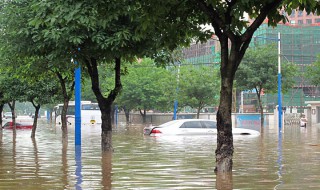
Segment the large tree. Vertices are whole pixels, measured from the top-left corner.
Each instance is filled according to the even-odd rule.
[[[218,73],[218,69],[213,69],[213,65],[199,66],[193,66],[188,65],[186,66],[182,66],[180,71],[179,84],[178,95],[179,99],[179,103],[182,107],[189,106],[197,109],[197,118],[199,118],[200,110],[206,106],[217,106],[219,99],[220,80]]]
[[[308,66],[306,73],[305,72],[305,77],[310,80],[311,84],[316,85],[314,86],[319,86],[320,84],[320,54],[319,56],[318,54],[317,59],[312,65]]]
[[[30,14],[35,16],[29,23],[33,26],[34,30],[32,39],[51,42],[56,49],[67,52],[73,52],[80,64],[84,65],[91,78],[92,89],[95,95],[101,111],[102,123],[101,145],[103,150],[108,150],[112,149],[111,133],[112,129],[111,114],[112,104],[122,88],[121,79],[121,66],[123,61],[130,61],[136,57],[144,57],[145,55],[153,57],[169,57],[162,55],[166,55],[180,44],[189,44],[191,40],[190,36],[199,36],[205,39],[200,35],[207,33],[200,30],[200,26],[194,26],[194,20],[186,17],[177,18],[173,17],[167,17],[160,22],[167,22],[168,26],[160,28],[152,21],[148,20],[149,15],[144,14],[142,9],[144,2],[126,0],[96,1],[44,1],[34,0],[31,4]],[[105,89],[101,89],[98,70],[98,65],[102,63],[107,63],[113,65],[114,71],[114,87],[106,94]],[[171,10],[164,9],[162,15],[169,15]]]
[[[220,102],[219,109],[217,113],[217,128],[218,130],[216,156],[216,171],[220,173],[228,172],[232,172],[233,143],[231,114],[232,100],[232,92],[235,74],[248,47],[250,43],[254,33],[267,17],[268,19],[268,24],[274,26],[281,21],[286,21],[285,15],[281,15],[281,10],[287,11],[289,15],[293,9],[298,9],[302,10],[306,9],[307,13],[320,11],[320,2],[313,0],[302,1],[298,0],[289,1],[283,0],[269,0],[239,1],[235,0],[225,1],[216,1],[196,0],[195,5],[198,9],[202,10],[212,25],[215,33],[219,40],[221,48],[221,66],[220,70],[221,74],[221,81]],[[245,12],[252,18],[252,22],[248,23],[244,17]]]
[[[237,89],[242,90],[255,90],[257,97],[260,111],[261,119],[261,132],[263,132],[264,117],[263,116],[263,107],[261,98],[262,92],[267,93],[276,93],[278,85],[277,79],[278,69],[278,62],[277,47],[273,44],[269,44],[257,47],[249,49],[244,57],[240,66],[236,74],[236,81]],[[282,76],[282,92],[286,92],[288,90],[293,87],[296,68],[294,64],[289,62],[284,62],[281,64]]]
[[[132,110],[138,110],[143,118],[143,122],[146,123],[146,114],[148,110],[156,110],[167,111],[169,106],[171,106],[174,98],[174,94],[175,90],[176,80],[169,70],[162,68],[158,68],[152,60],[145,58],[138,62],[131,63],[133,65],[128,65],[127,74],[123,77],[123,90],[120,95],[117,99],[117,103],[121,105],[127,113]],[[127,121],[129,119],[127,116]],[[129,116],[128,114],[125,115]]]
[[[34,2],[21,0],[23,1],[7,1],[1,2],[0,28],[1,39],[1,58],[7,67],[15,68],[22,64],[25,69],[19,71],[26,71],[27,74],[33,73],[35,75],[43,75],[52,76],[52,74],[56,76],[56,80],[59,81],[61,89],[61,100],[64,104],[62,112],[62,125],[63,137],[66,137],[67,131],[67,125],[66,114],[69,100],[72,99],[74,87],[74,77],[73,72],[75,65],[71,61],[72,52],[65,48],[58,48],[66,45],[61,43],[57,45],[54,41],[48,40],[38,33],[42,30],[38,27],[34,27],[35,23],[31,20],[35,18],[36,13],[32,11],[33,6],[35,6]],[[57,35],[49,34],[47,30],[44,36],[49,35],[54,38]]]
[[[56,100],[59,95],[59,88],[57,81],[53,80],[51,79],[53,78],[45,78],[39,77],[36,81],[30,80],[24,82],[24,87],[25,89],[21,98],[21,100],[27,101],[31,103],[35,109],[34,115],[33,124],[31,135],[31,138],[35,138],[39,113],[41,106],[45,105],[46,104],[52,103]]]
[[[254,33],[267,17],[269,25],[275,26],[281,21],[286,22],[286,16],[282,14],[282,10],[286,11],[290,16],[292,10],[297,9],[302,10],[306,9],[307,13],[314,12],[320,13],[320,2],[315,0],[252,0],[248,1],[230,0],[225,1],[215,0],[189,0],[181,2],[165,1],[160,1],[152,0],[145,4],[154,6],[146,6],[149,18],[144,22],[153,22],[160,28],[170,27],[170,23],[165,23],[165,18],[177,17],[180,18],[184,16],[191,18],[198,18],[197,20],[193,20],[194,26],[210,24],[213,28],[215,34],[219,39],[221,50],[221,65],[220,69],[221,77],[221,85],[219,109],[217,113],[217,128],[218,130],[216,156],[216,171],[220,173],[228,172],[232,172],[233,143],[231,114],[232,102],[232,92],[235,74],[250,43]],[[163,10],[171,10],[171,14],[162,15]],[[245,17],[246,13],[253,21],[249,23]]]

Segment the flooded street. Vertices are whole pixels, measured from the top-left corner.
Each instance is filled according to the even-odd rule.
[[[216,137],[210,136],[176,136],[156,137],[143,136],[141,126],[119,127],[114,130],[113,137],[113,154],[102,154],[100,143],[100,126],[82,126],[82,147],[74,147],[74,127],[69,127],[69,143],[62,145],[61,140],[61,130],[57,127],[51,127],[47,125],[39,125],[35,142],[30,138],[31,130],[18,130],[15,137],[11,130],[3,130],[0,140],[0,189],[105,189],[192,189],[196,190],[203,189],[217,189],[216,182],[216,176],[214,172],[215,162]],[[264,135],[258,137],[240,136],[234,136],[234,161],[232,179],[227,185],[232,189],[320,189],[320,126],[315,126],[304,128],[297,126],[285,126],[285,131],[282,135],[282,143],[278,143],[278,134],[276,129],[266,129]]]

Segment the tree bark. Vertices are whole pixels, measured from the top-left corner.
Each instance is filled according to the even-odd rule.
[[[202,104],[203,106],[202,102],[199,102],[199,104],[197,110],[197,119],[199,119],[200,114],[200,110],[203,108]]]
[[[12,120],[13,128],[13,132],[16,133],[16,120],[15,115],[16,117],[15,110],[15,100],[13,100],[11,104],[10,101],[8,104],[10,108],[12,115]]]
[[[33,124],[31,135],[31,138],[35,138],[35,136],[37,125],[38,117],[40,108],[40,104],[36,105],[35,104],[32,100],[31,102],[33,105],[35,109],[35,115],[34,119]]]
[[[220,105],[217,114],[217,128],[218,132],[217,139],[216,160],[216,172],[227,172],[232,171],[232,167],[233,163],[232,159],[233,155],[233,146],[232,123],[231,115],[232,101],[232,93],[234,74],[235,74],[234,67],[235,62],[231,62],[235,59],[231,60],[229,58],[228,38],[225,36],[220,36],[221,52],[221,65],[220,72],[222,73],[221,78]],[[230,52],[230,54],[234,54],[234,52]]]
[[[139,109],[140,115],[142,116],[143,120],[143,124],[147,123],[146,122],[146,111],[144,108],[143,113],[141,109]]]
[[[0,127],[1,129],[0,130],[2,130],[3,122],[2,114],[3,112],[4,104],[0,104]]]
[[[130,123],[130,110],[125,107],[127,106],[124,106],[124,110],[126,119],[126,125],[129,125]]]
[[[121,74],[120,75],[121,67],[121,59],[119,58],[115,58],[115,86],[113,90],[111,90],[107,98],[104,97],[100,89],[99,77],[98,70],[97,59],[96,59],[92,57],[84,60],[90,76],[91,80],[92,89],[96,97],[99,107],[100,107],[102,123],[101,126],[102,131],[101,134],[101,147],[103,152],[106,151],[113,151],[112,144],[112,118],[111,114],[112,107],[111,107],[117,95],[118,95],[122,88],[122,86],[120,78]]]
[[[263,107],[261,99],[261,92],[262,88],[257,89],[256,87],[256,90],[258,101],[260,112],[261,121],[260,122],[260,132],[263,133],[264,133],[264,116]]]
[[[69,93],[68,95],[66,84],[66,79],[62,77],[61,73],[57,72],[56,73],[56,74],[59,79],[63,96],[63,105],[61,115],[61,123],[62,137],[63,141],[66,141],[67,139],[68,130],[67,129],[67,117],[66,119],[67,111],[68,107],[70,98],[73,93],[75,84],[75,82],[73,82]]]

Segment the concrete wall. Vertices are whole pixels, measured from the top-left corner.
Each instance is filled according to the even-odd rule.
[[[250,128],[257,125],[260,126],[260,113],[233,113],[232,116],[233,127],[237,127]],[[146,120],[146,124],[148,124],[152,123],[154,125],[158,125],[172,120],[174,114],[170,113],[148,113],[147,116]],[[143,124],[142,116],[138,113],[131,113],[130,116],[129,120],[131,124]],[[275,119],[274,118],[273,113],[266,113],[265,115],[264,113],[265,121],[265,125],[273,125]],[[178,115],[178,119],[195,119],[196,117],[196,113],[179,113]],[[216,120],[216,113],[201,113],[199,118],[201,119],[205,119]],[[126,122],[125,116],[123,113],[119,113],[118,118],[119,123],[121,124],[125,124]],[[244,125],[248,126],[250,127],[244,127],[246,126]]]

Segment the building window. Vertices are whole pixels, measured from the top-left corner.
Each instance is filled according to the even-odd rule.
[[[316,18],[315,21],[315,23],[320,23],[320,18]]]
[[[303,24],[303,20],[298,20],[298,24],[300,25]]]
[[[306,19],[306,24],[312,24],[312,19]]]
[[[303,15],[303,11],[298,11],[298,17],[302,17]]]
[[[291,24],[295,24],[295,20],[291,20],[290,23]]]
[[[291,17],[295,17],[295,10],[292,10],[292,12],[290,16]]]

